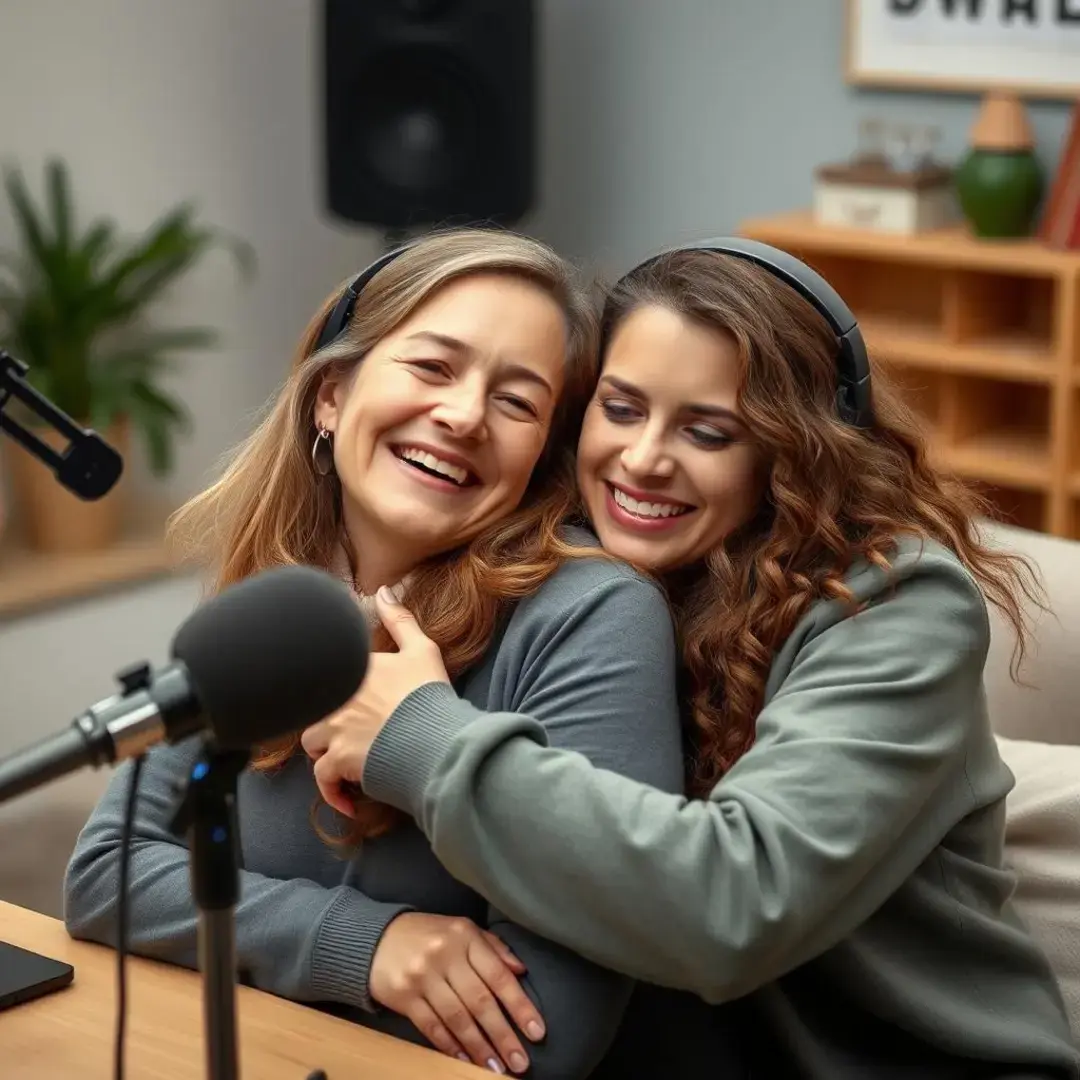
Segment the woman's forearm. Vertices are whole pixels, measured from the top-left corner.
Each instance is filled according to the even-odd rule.
[[[386,925],[409,905],[380,903],[345,885],[329,889],[307,879],[278,880],[241,869],[240,899],[235,912],[238,967],[260,988],[297,1000],[329,1000],[371,1009],[368,982],[372,957]],[[198,914],[191,888],[190,852],[171,832],[169,824],[175,789],[190,767],[190,751],[182,747],[158,747],[148,756],[141,780],[139,804],[133,827],[128,901],[130,946],[133,952],[191,968],[197,965]],[[72,936],[115,946],[121,841],[129,764],[118,771],[80,836],[68,868],[65,883],[65,922]]]

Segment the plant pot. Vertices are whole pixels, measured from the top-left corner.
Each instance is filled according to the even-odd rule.
[[[37,552],[59,554],[89,553],[110,547],[119,538],[123,524],[126,486],[123,477],[105,497],[91,501],[82,500],[62,486],[52,471],[17,443],[10,441],[4,447],[8,466],[10,508],[21,526],[21,532],[28,546]],[[100,434],[126,459],[129,439],[127,424],[119,421]],[[50,428],[33,431],[39,439],[55,449],[62,450],[68,441]]]
[[[966,156],[956,172],[956,189],[961,209],[976,235],[983,238],[1012,238],[1030,235],[1043,191],[1043,172],[1034,153],[1031,149],[999,149],[973,148]]]

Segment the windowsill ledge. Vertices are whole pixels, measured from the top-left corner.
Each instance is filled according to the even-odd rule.
[[[164,541],[164,526],[169,510],[159,509],[129,523],[116,543],[104,550],[82,553],[45,553],[33,551],[25,546],[14,529],[0,543],[0,621],[175,573],[179,568]]]

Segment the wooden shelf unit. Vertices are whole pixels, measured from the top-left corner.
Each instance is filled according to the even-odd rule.
[[[23,544],[17,528],[11,529],[0,543],[0,623],[35,611],[169,575],[181,568],[165,543],[164,530],[168,507],[135,507],[121,537],[115,544],[101,551],[81,553],[43,553],[30,550]]]
[[[1000,519],[1038,531],[1080,539],[1080,253],[1051,250],[1034,240],[980,241],[958,227],[908,237],[818,225],[807,211],[744,221],[739,234],[787,250],[820,271],[839,291],[858,318],[875,367],[898,386],[925,422],[934,455],[941,466],[970,482],[990,498]]]

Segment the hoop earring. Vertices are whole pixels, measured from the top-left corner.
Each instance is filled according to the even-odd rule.
[[[332,449],[330,441],[332,434],[323,424],[319,422],[318,431],[313,444],[311,456],[313,470],[317,476],[322,477],[329,475],[333,470],[333,460]],[[319,455],[319,449],[324,443],[330,450],[329,454]]]

